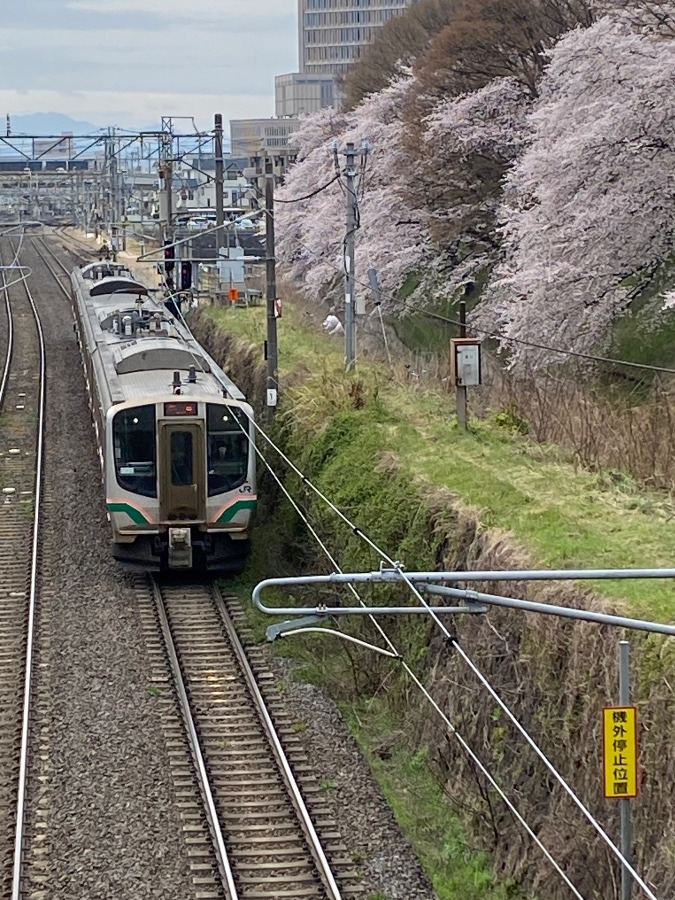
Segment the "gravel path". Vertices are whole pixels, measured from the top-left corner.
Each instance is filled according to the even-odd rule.
[[[48,378],[47,483],[52,488],[44,522],[44,586],[53,595],[52,608],[44,616],[50,631],[41,643],[39,705],[50,711],[47,745],[51,772],[47,793],[49,836],[45,898],[71,900],[183,898],[194,897],[180,821],[176,812],[158,707],[148,687],[147,663],[133,595],[110,556],[110,538],[80,360],[67,301],[47,280],[41,262],[27,249],[25,262],[33,267],[33,290],[38,299],[47,340]]]

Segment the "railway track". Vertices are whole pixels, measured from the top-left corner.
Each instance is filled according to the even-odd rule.
[[[200,898],[225,897],[229,900],[306,900],[312,898],[331,900],[362,895],[358,879],[336,829],[326,797],[302,751],[299,734],[302,724],[288,721],[280,707],[281,698],[268,675],[262,671],[256,648],[246,648],[238,636],[235,621],[244,615],[213,585],[157,583],[139,577],[136,588],[148,646],[154,649],[154,685],[159,692],[171,689],[177,699],[185,730],[178,728],[167,707],[167,741],[174,752],[174,784],[184,809],[194,879],[203,889]],[[186,752],[192,759],[189,777],[186,767]]]
[[[282,700],[255,647],[244,648],[234,624],[243,617],[213,585],[160,585],[139,575],[133,583],[152,670],[152,691],[157,691],[175,796],[179,811],[196,900],[306,900],[311,897],[332,900],[362,896],[359,880],[336,827],[326,795],[301,747],[302,724],[284,717]],[[51,775],[49,717],[42,705],[40,683],[50,676],[43,671],[34,692],[38,721],[31,726],[33,753],[26,833],[21,854],[23,832],[17,830],[15,858],[3,860],[0,894],[16,900],[37,890],[40,897],[49,880],[51,830],[48,789],[40,796]],[[66,294],[64,281],[70,272],[44,240],[36,235],[30,244]],[[3,666],[0,670],[0,696],[6,699],[17,756],[20,683],[15,676],[4,693]],[[23,805],[16,816],[16,777],[0,795],[0,822],[23,821]],[[25,624],[21,635],[12,645],[27,646]],[[25,594],[17,590],[17,606],[25,607]],[[30,709],[30,684],[24,691],[26,709]],[[7,771],[1,743],[0,771]],[[14,893],[8,893],[14,863]],[[0,644],[0,660],[4,663],[4,642]],[[27,743],[28,724],[21,727]],[[12,369],[19,356],[15,346]],[[48,609],[39,618],[50,619]],[[27,762],[23,753],[24,781]],[[35,596],[35,571],[31,596]]]
[[[37,308],[27,282],[17,279],[18,269],[2,270],[2,283],[7,321],[6,353],[0,385],[0,570],[0,773],[0,895],[18,900],[20,890],[34,647],[37,609],[37,584],[44,445],[46,365],[44,336]],[[3,265],[11,264],[20,254],[20,239],[0,238],[0,259]]]

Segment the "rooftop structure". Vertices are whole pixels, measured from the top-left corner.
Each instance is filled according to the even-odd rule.
[[[275,77],[275,113],[277,117],[293,117],[310,114],[323,108],[336,105],[335,83],[332,75],[304,73],[290,73],[281,75]]]

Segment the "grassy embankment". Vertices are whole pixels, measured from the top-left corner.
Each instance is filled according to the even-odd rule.
[[[616,567],[669,565],[675,532],[672,506],[664,496],[638,491],[628,478],[575,471],[559,449],[544,447],[490,422],[475,423],[472,432],[460,433],[452,423],[451,398],[392,378],[386,368],[370,363],[361,364],[356,378],[343,375],[341,343],[305,326],[298,313],[288,309],[280,323],[280,371],[287,390],[277,419],[287,450],[339,506],[350,512],[378,543],[412,568],[435,568],[443,535],[432,537],[422,525],[431,503],[438,523],[444,500],[475,514],[485,528],[508,534],[511,543],[522,548],[534,564],[556,567]],[[302,678],[330,687],[365,752],[397,816],[416,847],[441,898],[497,900],[511,895],[507,884],[494,884],[487,857],[469,845],[462,823],[462,810],[453,807],[428,771],[422,750],[412,754],[402,735],[403,728],[384,696],[392,682],[350,665],[343,647],[331,650],[319,638],[309,645],[292,638],[280,649],[300,659]],[[270,522],[260,516],[251,565],[236,585],[245,598],[254,582],[269,575],[285,573],[290,548],[294,566],[313,565],[291,512],[280,506]],[[597,583],[596,590],[633,615],[667,619],[673,606],[670,583],[650,582]],[[378,567],[373,554],[339,528],[326,512],[314,505],[312,519],[346,569]],[[246,343],[262,345],[265,323],[263,310],[208,310],[218,327]],[[423,626],[417,622],[396,634],[417,663],[424,664]],[[297,495],[301,486],[289,475],[288,488]],[[260,633],[269,620],[254,619]],[[446,534],[452,532],[453,520],[448,514]]]
[[[452,418],[452,397],[401,383],[391,384],[386,368],[366,362],[358,369],[365,404],[362,426],[364,443],[373,429],[379,436],[381,450],[393,452],[414,481],[451,490],[463,504],[476,510],[483,525],[509,532],[538,565],[556,568],[672,566],[675,541],[675,506],[666,495],[639,489],[628,476],[576,471],[558,448],[543,446],[490,422],[473,422],[470,433],[459,432]],[[304,407],[292,417],[304,419],[310,429],[321,430],[328,419],[348,408],[351,379],[342,374],[342,345],[301,325],[291,311],[279,322],[280,373],[293,383],[291,402]],[[675,596],[670,582],[663,581],[594,582],[594,590],[624,605],[628,613],[665,621],[673,618]],[[220,327],[247,341],[262,344],[265,325],[263,310],[210,310]]]

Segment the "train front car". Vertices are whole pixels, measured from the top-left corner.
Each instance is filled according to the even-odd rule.
[[[196,391],[201,378],[192,370],[178,389],[181,393],[168,393],[137,406],[131,401],[109,409],[106,430],[106,468],[107,506],[113,530],[113,553],[116,559],[146,570],[189,569],[225,572],[239,572],[248,553],[250,521],[256,498],[251,407],[242,402],[230,401]]]
[[[218,572],[240,572],[248,553],[250,524],[256,496],[253,412],[238,389],[196,341],[187,328],[126,271],[105,272],[101,278],[104,265],[95,264],[73,272],[76,320],[104,475],[107,508],[112,528],[114,558],[144,571],[187,570]]]

